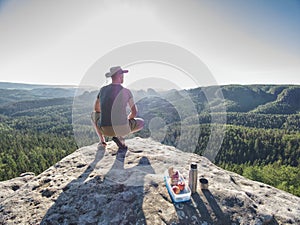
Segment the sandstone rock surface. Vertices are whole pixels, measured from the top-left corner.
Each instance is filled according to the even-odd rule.
[[[150,139],[135,138],[127,140],[128,150],[119,151],[114,143],[109,142],[106,150],[97,150],[97,144],[81,148],[65,158],[39,175],[26,174],[21,177],[0,183],[0,224],[124,224],[254,224],[300,224],[300,198],[262,183],[252,181],[236,174],[224,170],[216,166],[207,159],[197,155],[181,151],[173,147],[163,145]],[[198,177],[205,177],[209,182],[208,190],[201,190],[199,184],[197,193],[192,195],[191,202],[173,204],[164,183],[164,172],[171,166],[177,169],[188,179],[189,164],[195,161],[198,165]]]

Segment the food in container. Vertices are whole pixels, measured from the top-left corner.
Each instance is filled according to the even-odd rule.
[[[191,191],[184,178],[180,172],[172,167],[169,168],[169,169],[165,171],[164,178],[167,189],[174,203],[189,201],[191,197]]]

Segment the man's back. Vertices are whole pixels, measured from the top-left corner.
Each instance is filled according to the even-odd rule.
[[[100,100],[101,106],[101,114],[100,125],[102,126],[106,126],[123,125],[128,124],[127,114],[126,111],[126,107],[130,98],[132,98],[132,93],[126,88],[122,87],[122,85],[118,84],[111,84],[101,88],[99,93],[98,96]]]

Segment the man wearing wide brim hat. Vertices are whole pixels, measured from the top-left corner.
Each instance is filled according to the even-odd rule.
[[[119,66],[114,66],[116,67],[111,67],[110,70],[110,72],[106,73],[105,76],[107,78],[111,77],[117,74],[122,74],[130,72],[128,70],[124,70]]]
[[[123,82],[125,73],[128,73],[128,70],[124,70],[119,66],[114,66],[116,67],[111,67],[109,72],[105,74],[106,78],[112,78],[112,83],[101,88],[97,97],[94,107],[94,111],[92,114],[92,120],[97,133],[100,140],[98,147],[106,147],[105,136],[112,137],[112,140],[117,144],[119,148],[126,148],[125,141],[124,137],[129,134],[138,131],[142,129],[144,125],[144,120],[140,118],[136,118],[137,114],[137,108],[134,102],[132,93],[129,89],[125,88],[121,85]],[[130,112],[127,116],[127,106],[130,110]]]

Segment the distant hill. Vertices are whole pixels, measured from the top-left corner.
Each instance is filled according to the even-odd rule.
[[[300,85],[226,85],[219,87],[222,91],[225,101],[226,109],[227,112],[254,112],[266,114],[292,114],[300,112]],[[212,87],[201,88],[188,90],[188,92],[192,97],[196,103],[203,102],[207,102],[203,93],[204,92],[208,93],[212,96],[216,96],[215,99],[217,102],[218,96],[217,89],[213,89]],[[209,110],[209,105],[207,105],[202,111]],[[218,105],[214,105],[214,109],[218,109]],[[223,102],[219,102],[219,104],[223,104]]]
[[[276,94],[276,99],[275,101],[267,102],[266,104],[258,106],[258,107],[253,111],[258,113],[279,114],[290,114],[299,113],[300,109],[300,97],[299,99],[300,93],[300,88],[296,86],[291,86],[286,88],[284,88],[277,96]]]
[[[76,88],[71,86],[59,86],[26,84],[10,83],[4,82],[0,82],[0,107],[6,107],[10,104],[23,101],[35,101],[43,99],[60,98],[69,98],[74,96]]]
[[[189,113],[188,104],[193,104],[199,114],[224,112],[224,104],[227,113],[244,113],[267,114],[284,115],[299,114],[300,110],[300,85],[226,85],[218,87],[214,86],[202,87],[186,90],[174,90],[159,92],[152,89],[145,91],[141,90],[137,91],[133,91],[139,110],[146,120],[151,118],[156,115],[165,115],[169,123],[192,116]],[[15,113],[19,110],[23,111],[29,109],[40,108],[45,106],[66,104],[71,106],[76,90],[74,87],[64,88],[53,86],[47,86],[35,85],[7,83],[0,82],[0,112],[4,114],[11,113]],[[82,101],[82,105],[90,111],[97,94],[97,91],[85,92],[75,100]],[[6,87],[6,89],[1,89],[1,87]],[[183,112],[178,115],[178,111]],[[219,94],[221,89],[222,95]]]
[[[0,82],[0,89],[24,89],[29,90],[39,88],[68,88],[76,88],[76,86],[72,85],[55,85],[37,84],[30,84],[20,83],[4,82]]]
[[[212,112],[224,112],[224,104],[226,107],[226,112],[252,113],[269,114],[296,114],[300,112],[300,85],[224,85],[219,87],[215,86],[201,87],[193,89],[177,91],[179,90],[173,90],[162,92],[156,92],[153,90],[135,92],[135,96],[139,100],[138,104],[144,107],[151,109],[161,108],[163,111],[165,104],[172,102],[180,102],[187,93],[194,103],[199,113]],[[186,102],[182,102],[182,107],[186,107]],[[159,98],[165,101],[158,101]],[[220,95],[220,90],[223,92]]]
[[[45,99],[31,100],[17,102],[13,102],[2,107],[0,107],[0,114],[12,116],[21,115],[29,115],[34,116],[40,112],[42,112],[37,110],[39,109],[44,110],[48,108],[52,108],[56,106],[71,106],[73,99],[71,98],[50,98]]]
[[[155,108],[162,106],[163,102],[157,101],[158,98],[170,101],[180,101],[184,93],[188,93],[195,104],[199,113],[213,111],[218,113],[218,108],[222,108],[225,103],[227,112],[252,112],[264,114],[296,114],[300,112],[300,85],[224,85],[219,87],[214,86],[202,87],[186,90],[173,90],[161,92],[150,89],[146,91],[134,91],[135,98],[141,100],[139,104],[143,104],[144,99],[147,98],[147,108],[151,108],[152,105]],[[16,83],[0,82],[0,106],[10,103],[21,101],[33,101],[42,99],[57,98],[65,98],[73,97],[76,90],[76,86],[42,85]],[[95,91],[84,93],[85,99],[95,99]],[[224,98],[221,102],[219,91],[221,90]],[[209,102],[207,100],[207,94],[211,98]],[[155,100],[151,102],[152,96]]]

